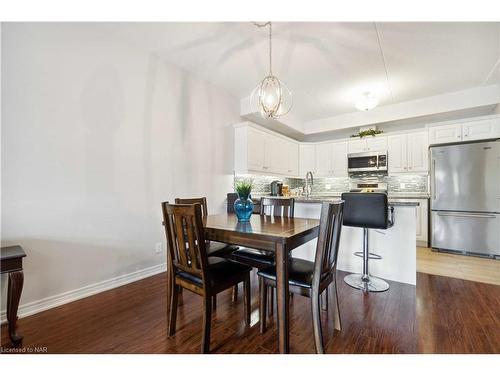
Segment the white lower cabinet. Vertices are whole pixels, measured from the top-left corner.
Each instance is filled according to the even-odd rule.
[[[396,199],[390,198],[389,201],[400,202],[414,202],[419,204],[416,208],[416,237],[417,245],[422,246],[427,246],[429,237],[428,234],[429,225],[428,224],[428,199],[416,198],[398,198]]]

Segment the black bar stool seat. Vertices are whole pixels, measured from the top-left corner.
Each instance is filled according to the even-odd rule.
[[[343,280],[350,286],[368,292],[382,292],[389,289],[389,285],[385,280],[369,275],[369,259],[382,259],[381,256],[369,252],[369,229],[379,229],[384,230],[393,226],[394,222],[393,207],[389,207],[386,193],[342,193],[342,199],[345,202],[344,207],[344,212],[343,225],[347,226],[363,228],[363,250],[362,254],[363,260],[363,274],[348,274]],[[360,252],[355,252],[354,255],[359,256]]]

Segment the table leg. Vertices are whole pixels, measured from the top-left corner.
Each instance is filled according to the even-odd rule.
[[[8,282],[7,305],[7,317],[9,329],[9,335],[12,342],[16,346],[20,344],[23,338],[23,337],[17,334],[16,330],[17,316],[18,308],[24,280],[23,271],[18,271],[10,272],[8,276]]]
[[[289,353],[289,295],[288,272],[288,252],[281,243],[276,243],[276,268],[277,278],[276,282],[277,300],[278,333],[279,352],[283,354]]]

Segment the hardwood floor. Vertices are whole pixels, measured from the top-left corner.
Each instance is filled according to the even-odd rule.
[[[417,273],[417,310],[418,332],[418,349],[420,353],[500,353],[500,286],[420,273]]]
[[[450,277],[467,280],[500,285],[500,260],[484,258],[437,252],[433,251],[429,248],[423,247],[417,247],[417,272]]]
[[[322,316],[326,353],[389,353],[500,352],[500,287],[418,273],[417,293],[414,286],[391,282],[389,292],[377,294],[365,294],[346,285],[342,280],[345,273],[339,272],[338,279],[343,331],[333,333],[332,322],[324,311]],[[24,347],[47,347],[48,353],[198,353],[201,339],[201,298],[186,291],[182,297],[178,314],[177,335],[168,339],[166,334],[166,274],[161,274],[19,320],[19,332],[24,335]],[[252,276],[252,312],[250,328],[245,328],[241,295],[236,303],[231,303],[231,292],[227,291],[219,295],[217,309],[214,314],[211,349],[215,353],[277,353],[277,335],[275,318],[269,319],[268,330],[264,335],[259,334],[257,280]],[[291,301],[291,353],[314,353],[314,347],[309,299],[296,295]],[[7,326],[2,326],[1,339],[2,345],[8,342]]]

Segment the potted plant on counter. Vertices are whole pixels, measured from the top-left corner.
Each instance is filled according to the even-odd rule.
[[[252,180],[248,179],[242,179],[235,182],[234,188],[239,197],[234,203],[234,210],[239,222],[248,222],[252,214],[254,207],[253,203],[250,196],[253,185]]]

